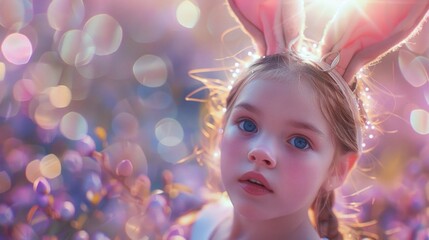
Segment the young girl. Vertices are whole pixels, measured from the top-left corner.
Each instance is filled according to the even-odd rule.
[[[412,34],[426,15],[429,5],[420,1],[401,3],[389,3],[390,12],[382,12],[388,3],[368,3],[360,8],[355,4],[343,4],[339,11],[350,14],[345,16],[339,14],[329,23],[319,44],[311,44],[303,37],[305,18],[304,6],[301,1],[259,1],[229,0],[230,6],[245,30],[252,38],[259,53],[264,56],[251,65],[234,83],[225,101],[225,110],[222,120],[215,114],[211,115],[210,127],[211,131],[207,131],[210,143],[219,138],[221,179],[232,206],[222,201],[206,206],[199,214],[190,232],[190,239],[342,239],[337,220],[332,208],[334,204],[334,190],[340,186],[362,151],[362,130],[368,122],[364,107],[358,97],[362,83],[356,74],[362,67],[398,45]],[[353,8],[359,10],[365,14],[351,14]],[[211,156],[214,148],[206,147],[207,153]],[[372,24],[363,27],[367,21]]]
[[[318,233],[310,222],[308,211],[312,206],[316,216],[319,234],[336,240],[338,234],[335,217],[332,211],[333,190],[341,184],[360,152],[361,125],[356,102],[351,91],[343,81],[337,81],[310,62],[306,62],[290,53],[266,56],[250,67],[248,72],[234,87],[228,97],[220,146],[221,155],[220,159],[223,184],[234,207],[234,211],[222,213],[228,215],[221,222],[217,223],[211,234],[211,239],[319,239]]]

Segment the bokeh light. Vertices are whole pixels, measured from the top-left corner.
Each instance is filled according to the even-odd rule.
[[[70,104],[72,97],[70,89],[67,86],[63,85],[57,85],[59,86],[48,88],[50,102],[54,107],[59,108],[64,108],[68,106]]]
[[[31,57],[33,52],[32,45],[28,37],[22,34],[18,33],[12,33],[5,38],[1,46],[1,49],[4,56],[9,62],[17,65],[27,64]]]
[[[177,21],[184,27],[189,28],[193,28],[197,23],[200,17],[200,10],[198,6],[197,6],[192,2],[188,0],[186,0],[179,4],[179,5],[176,12]]]
[[[21,108],[21,106],[20,102],[17,101],[12,98],[13,97],[7,96],[5,99],[3,95],[3,100],[4,101],[0,102],[0,117],[7,119],[15,117],[19,112]],[[1,94],[1,90],[0,92]]]
[[[91,172],[87,174],[84,181],[83,188],[86,191],[98,192],[101,191],[102,187],[103,187],[102,184],[100,177],[97,173],[93,172]]]
[[[421,87],[427,82],[429,77],[428,73],[429,65],[429,59],[425,57],[418,57],[411,53],[404,50],[401,50],[399,53],[398,63],[399,61],[399,67],[404,77],[412,86],[417,87]]]
[[[156,125],[155,129],[155,133],[156,137],[160,143],[166,146],[175,146],[182,142],[184,136],[184,132],[182,127],[180,123],[176,120],[171,118],[164,118],[159,121]]]
[[[424,96],[426,100],[426,102],[429,106],[429,91],[425,91],[427,92],[424,92]]]
[[[55,109],[52,105],[48,104],[41,104],[36,107],[34,114],[34,119],[35,121],[41,128],[46,129],[53,129],[57,127],[61,120],[61,114],[57,111]]]
[[[85,231],[83,230],[81,230],[77,232],[73,235],[73,239],[76,240],[89,240],[90,238],[89,234]]]
[[[137,60],[134,64],[133,68],[133,72],[136,79],[143,85],[149,87],[160,87],[166,82],[167,78],[167,67],[164,61],[160,57],[153,55],[144,55]]]
[[[73,150],[69,150],[65,152],[62,158],[62,162],[64,166],[64,168],[68,170],[73,173],[79,173],[82,169],[83,165],[83,161],[82,157],[79,153],[79,152]]]
[[[44,177],[51,179],[58,177],[61,173],[61,164],[57,156],[53,154],[49,154],[42,158],[40,162],[40,171]]]
[[[59,211],[60,215],[61,218],[66,221],[73,219],[73,218],[75,214],[75,208],[72,202],[68,201],[65,201],[61,206]]]
[[[29,182],[34,183],[35,180],[43,176],[40,170],[40,160],[36,159],[32,161],[27,164],[25,173],[26,177]]]
[[[88,125],[86,120],[81,114],[74,112],[70,112],[63,116],[61,120],[60,126],[60,130],[63,135],[69,139],[74,140],[79,140],[83,138],[87,135],[88,129]]]
[[[139,124],[136,118],[131,114],[124,112],[122,112],[115,116],[115,117],[112,122],[112,128],[115,134],[120,137],[124,139],[128,139],[137,137],[137,135],[139,132]]]
[[[175,164],[182,160],[190,155],[190,153],[186,145],[182,142],[174,146],[167,146],[163,144],[160,142],[157,147],[157,151],[158,153],[164,161]]]
[[[61,0],[53,0],[50,4],[47,10],[47,14],[49,23],[52,28],[58,31],[60,31],[79,27],[83,20],[85,15],[85,9],[84,4],[82,0],[69,0],[65,1]]]
[[[13,224],[14,220],[14,214],[11,208],[5,204],[0,204],[0,225],[4,227],[8,226],[12,224]]]
[[[29,157],[26,151],[22,148],[17,147],[7,152],[6,157],[5,159],[8,167],[12,172],[18,172],[24,170],[29,161]]]
[[[412,111],[410,115],[410,122],[413,129],[418,133],[424,135],[429,134],[429,112],[426,111],[422,109],[416,109]]]
[[[36,93],[36,87],[34,83],[31,79],[19,79],[15,84],[13,88],[13,92],[14,98],[18,101],[27,101],[31,100]]]
[[[133,240],[136,239],[148,239],[148,235],[147,237],[145,233],[143,217],[141,216],[134,216],[127,220],[125,227],[125,231],[126,231],[128,237]]]
[[[33,18],[33,5],[32,1],[26,0],[0,0],[0,25],[7,29],[11,31],[17,31],[21,29],[29,23]]]
[[[57,54],[51,52],[45,54],[46,58],[46,61],[42,61],[43,59],[39,60],[39,62],[29,65],[24,74],[25,78],[31,79],[34,81],[36,88],[38,92],[42,92],[48,88],[56,86],[60,81],[64,69],[58,62],[60,61],[59,57],[52,56]]]
[[[90,18],[85,24],[83,31],[92,37],[95,45],[95,54],[100,55],[108,55],[113,53],[117,51],[122,41],[123,33],[122,29],[118,22],[111,16],[107,14],[100,14]]]
[[[11,185],[11,180],[9,174],[5,171],[0,171],[0,194],[6,192],[10,189],[12,184]]]
[[[74,29],[66,32],[64,34],[61,38],[58,49],[60,55],[62,60],[68,64],[74,66],[74,65],[79,66],[88,64],[92,60],[95,53],[96,47],[90,35],[83,31]]]
[[[112,68],[111,64],[111,59],[106,58],[102,59],[101,58],[101,57],[97,59],[97,56],[94,56],[94,59],[87,64],[85,65],[76,65],[76,69],[81,76],[89,80],[99,78],[105,76],[111,69]]]
[[[96,128],[95,126],[94,132],[97,136],[98,137],[102,140],[105,141],[107,137],[107,135],[106,131],[103,127],[97,126]]]
[[[148,97],[144,99],[144,102],[146,106],[151,108],[158,109],[165,109],[169,107],[173,104],[173,100],[171,95],[163,91],[158,91],[151,93]]]
[[[6,67],[4,63],[0,61],[0,82],[4,80],[6,73]]]

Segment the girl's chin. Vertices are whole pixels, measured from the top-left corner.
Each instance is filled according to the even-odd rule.
[[[268,220],[274,218],[273,216],[269,216],[269,211],[268,213],[267,209],[257,207],[243,204],[234,204],[233,202],[234,208],[234,213],[239,215],[240,217],[250,221],[261,221]]]

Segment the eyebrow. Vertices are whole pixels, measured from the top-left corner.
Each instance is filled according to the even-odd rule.
[[[311,131],[319,135],[325,135],[322,131],[310,123],[302,121],[293,120],[290,120],[286,121],[286,124],[295,128],[297,128]],[[242,108],[246,110],[254,113],[258,115],[261,115],[262,111],[256,107],[248,103],[239,103],[233,108]]]
[[[296,121],[292,120],[291,121],[287,121],[287,124],[292,126],[296,128],[304,129],[305,130],[309,130],[319,135],[325,135],[322,131],[313,125],[309,123],[300,121]]]
[[[260,110],[256,107],[248,103],[241,103],[237,104],[234,108],[242,108],[246,110],[254,113],[258,115],[262,114],[261,113],[261,110]]]

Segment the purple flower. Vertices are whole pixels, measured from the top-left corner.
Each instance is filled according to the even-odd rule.
[[[10,226],[12,223],[13,225],[14,218],[14,214],[11,208],[8,206],[4,204],[0,204],[0,225],[3,226]]]
[[[72,219],[74,217],[75,213],[75,209],[74,205],[70,202],[69,201],[65,201],[60,208],[59,212],[60,216],[62,219],[67,221]]]
[[[116,173],[118,176],[127,177],[131,176],[133,172],[133,166],[130,160],[126,159],[118,163],[116,169]]]
[[[77,232],[73,235],[73,240],[89,240],[89,235],[86,231],[82,230],[81,230]]]
[[[48,182],[44,177],[39,177],[34,181],[33,186],[34,191],[40,194],[49,194],[51,190],[50,184]]]

